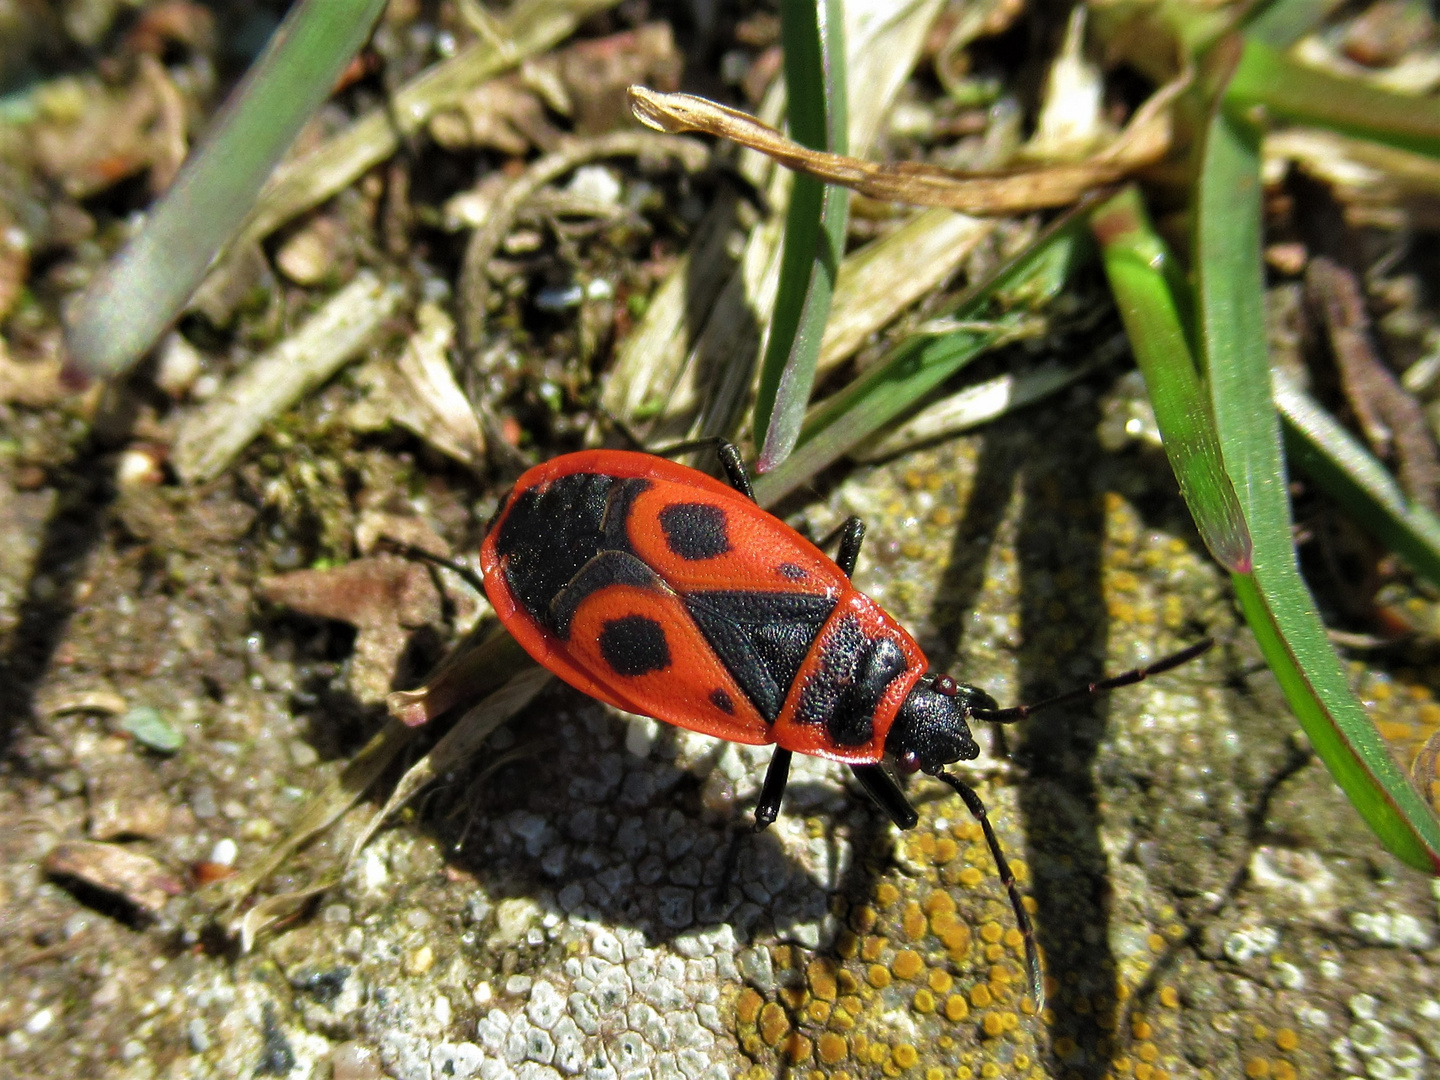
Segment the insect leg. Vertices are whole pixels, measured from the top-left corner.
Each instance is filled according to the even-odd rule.
[[[985,805],[976,792],[956,777],[939,770],[934,775],[949,785],[959,794],[974,818],[980,823],[997,868],[997,872],[1009,895],[1017,925],[1024,939],[1025,954],[1032,994],[1036,1002],[1037,1011],[1043,1010],[1045,1002],[1044,985],[1041,973],[1033,926],[1018,890],[1015,877],[1005,857],[989,819]]]
[[[762,831],[774,822],[779,815],[793,755],[792,751],[776,747],[770,760],[755,811],[755,832]]]
[[[882,765],[851,765],[852,772],[866,792],[901,830],[913,828],[918,823],[918,816],[909,803],[893,776]]]
[[[847,576],[852,578],[866,531],[865,522],[857,516],[850,516],[841,527],[841,534],[835,562]]]
[[[454,572],[482,596],[486,595],[483,578],[473,569],[450,559],[435,555],[415,545],[409,544],[397,544],[398,552],[407,558],[428,563]]]

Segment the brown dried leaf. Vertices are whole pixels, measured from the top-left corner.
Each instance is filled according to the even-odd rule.
[[[565,134],[550,122],[546,108],[574,120],[575,133],[583,135],[610,130],[625,116],[625,89],[634,82],[653,82],[668,90],[677,87],[682,61],[668,24],[657,23],[604,38],[583,42],[551,55],[526,62],[518,73],[491,80],[466,92],[454,105],[436,113],[429,123],[430,135],[446,149],[488,147],[519,158],[535,148],[548,152],[557,148]]]
[[[139,77],[124,88],[114,90],[95,84],[75,84],[76,102],[67,102],[63,119],[37,125],[32,138],[36,157],[42,171],[59,182],[70,196],[79,199],[93,195],[130,176],[151,169],[151,190],[160,191],[172,180],[186,152],[184,101],[160,64],[150,55],[142,55],[138,64]]]
[[[880,200],[944,207],[973,214],[1015,214],[1072,204],[1091,189],[1116,182],[1163,157],[1171,146],[1172,132],[1169,106],[1189,82],[1189,74],[1162,87],[1136,112],[1120,135],[1107,147],[1083,161],[980,173],[964,173],[933,166],[906,162],[883,164],[807,149],[752,116],[689,94],[660,94],[639,85],[629,88],[632,110],[643,123],[658,130],[672,132],[698,131],[724,137],[766,154],[786,167]]]
[[[118,845],[89,841],[71,841],[59,844],[46,858],[45,869],[51,875],[72,878],[88,886],[120,897],[146,915],[158,915],[169,898],[185,891],[182,883],[168,873],[160,863],[149,857]]]
[[[261,588],[268,599],[311,615],[347,622],[358,630],[349,678],[351,691],[365,704],[383,700],[389,690],[412,629],[437,621],[441,615],[440,596],[426,568],[406,559],[385,554],[359,559],[335,569],[297,571],[261,580]]]
[[[454,150],[475,147],[488,147],[513,156],[523,156],[534,146],[549,151],[560,141],[561,132],[548,121],[543,103],[534,91],[524,86],[514,76],[486,82],[468,92],[453,108],[438,113],[430,120],[429,133],[443,148]]]
[[[650,23],[635,30],[581,43],[563,51],[555,58],[559,76],[573,104],[575,133],[581,135],[599,134],[624,123],[627,110],[627,89],[634,83],[650,83],[665,91],[678,89],[684,60],[677,49],[669,23]]]

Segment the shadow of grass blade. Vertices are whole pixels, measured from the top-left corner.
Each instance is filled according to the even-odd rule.
[[[923,402],[929,394],[968,363],[1016,333],[1025,321],[1023,312],[995,314],[991,307],[998,292],[1015,293],[1032,309],[1040,307],[1062,287],[1090,249],[1082,231],[1090,205],[1083,204],[1052,223],[1032,244],[1001,266],[992,276],[969,291],[947,315],[961,323],[983,323],[982,327],[961,329],[939,336],[917,336],[906,339],[857,380],[812,410],[804,425],[796,451],[773,471],[754,478],[756,497],[764,505],[771,505],[793,492],[886,426]]]
[[[1136,359],[1142,371],[1166,452],[1182,495],[1211,554],[1231,572],[1249,573],[1252,565],[1252,544],[1241,508],[1223,462],[1220,445],[1206,395],[1194,365],[1184,312],[1190,311],[1189,297],[1175,294],[1183,282],[1165,270],[1175,262],[1162,239],[1154,232],[1137,189],[1128,187],[1095,210],[1090,225],[1101,246],[1102,261]]]
[[[1412,570],[1440,588],[1440,519],[1407,499],[1390,473],[1354,436],[1281,371],[1273,372],[1275,400],[1284,423],[1285,444],[1291,459],[1311,480],[1351,514],[1355,521],[1406,561]]]
[[[305,0],[291,10],[262,54],[225,105],[201,147],[192,154],[139,233],[100,272],[81,297],[66,332],[69,351],[84,373],[105,378],[125,371],[149,349],[179,313],[222,248],[238,231],[267,177],[365,40],[385,0]]]
[[[1440,870],[1440,823],[1396,764],[1349,685],[1298,569],[1291,537],[1291,523],[1278,417],[1271,397],[1264,322],[1264,283],[1261,249],[1261,190],[1258,135],[1218,109],[1205,130],[1195,218],[1200,339],[1224,460],[1249,525],[1254,547],[1254,572],[1231,575],[1240,605],[1265,657],[1313,747],[1372,830],[1393,853],[1413,867]]]
[[[1303,65],[1258,40],[1246,40],[1231,82],[1225,92],[1226,106],[1238,112],[1324,128],[1428,155],[1440,155],[1440,98],[1393,93]]]
[[[766,473],[789,454],[798,439],[807,406],[845,241],[850,192],[804,175],[795,176],[788,210],[775,309],[760,373],[754,428],[760,443],[757,470]],[[813,3],[789,3],[780,5],[791,136],[805,146],[840,154],[848,153],[848,90],[841,0],[817,0]]]

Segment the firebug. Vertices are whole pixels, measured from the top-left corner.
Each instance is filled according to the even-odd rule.
[[[524,472],[495,514],[479,554],[485,590],[501,621],[534,659],[579,690],[616,707],[741,744],[775,744],[754,816],[759,830],[777,818],[794,752],[840,761],[899,828],[912,829],[919,819],[885,761],[906,773],[925,772],[954,788],[982,828],[1024,939],[1032,993],[1044,1002],[1033,928],[983,802],[971,788],[943,767],[980,755],[969,721],[1016,722],[1038,709],[1134,682],[1184,663],[1211,646],[1208,639],[1152,664],[1035,704],[1001,709],[988,693],[929,670],[925,655],[906,629],[851,584],[865,529],[858,517],[845,523],[835,559],[756,504],[736,448],[719,443],[728,484],[663,457],[634,451],[592,450],[566,454]]]

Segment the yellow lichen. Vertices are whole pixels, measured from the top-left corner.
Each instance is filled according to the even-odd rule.
[[[938,994],[948,994],[953,986],[953,978],[948,972],[941,968],[932,968],[928,977],[928,984],[931,990]]]
[[[831,1032],[821,1034],[817,1042],[818,1059],[824,1064],[833,1065],[843,1060],[848,1056],[849,1048],[844,1037]]]
[[[900,891],[895,885],[889,882],[880,882],[875,889],[875,899],[882,908],[892,905],[900,898]]]
[[[786,1042],[784,1049],[785,1055],[792,1064],[798,1064],[810,1059],[814,1045],[812,1040],[806,1036],[797,1032],[790,1035]]]
[[[769,1002],[762,1007],[759,1014],[758,1025],[761,1037],[767,1045],[776,1046],[790,1030],[790,1021],[783,1008],[775,1002]]]
[[[993,1002],[993,996],[988,986],[984,984],[976,984],[970,991],[969,997],[971,1005],[978,1009],[988,1008]]]
[[[1003,1034],[1004,1029],[999,1014],[992,1012],[984,1014],[981,1025],[983,1034],[987,1038],[996,1038]]]
[[[1281,1028],[1275,1034],[1275,1044],[1280,1051],[1290,1052],[1296,1049],[1299,1043],[1298,1035],[1293,1029]]]
[[[825,1001],[834,1001],[839,993],[835,970],[832,963],[822,958],[815,958],[807,965],[807,976],[811,990],[815,997]]]
[[[945,1016],[952,1022],[959,1022],[967,1018],[969,1014],[969,1006],[965,997],[960,994],[952,994],[945,1001]]]
[[[891,984],[891,971],[883,965],[877,963],[871,965],[867,972],[867,977],[870,984],[877,989],[883,989]]]
[[[1179,995],[1177,989],[1172,986],[1166,985],[1161,988],[1158,995],[1159,1000],[1162,1005],[1168,1008],[1178,1008],[1180,1003]]]
[[[916,992],[911,1005],[915,1011],[926,1014],[935,1012],[936,1002],[933,993],[927,989],[922,988]]]
[[[903,1043],[894,1047],[892,1057],[898,1066],[908,1069],[918,1063],[919,1057],[918,1050],[912,1045]]]
[[[1263,1080],[1270,1076],[1271,1070],[1270,1062],[1266,1058],[1252,1057],[1246,1062],[1245,1069],[1246,1076],[1254,1080]]]
[[[924,970],[924,963],[919,953],[911,949],[899,950],[892,963],[891,969],[896,977],[908,980],[914,978]]]
[[[902,918],[902,928],[907,938],[913,941],[921,939],[927,934],[929,927],[928,920],[924,912],[918,904],[913,901],[907,905]]]
[[[747,987],[741,993],[737,1001],[737,1017],[742,1024],[754,1024],[764,1003],[764,1001],[760,994],[752,988]]]

